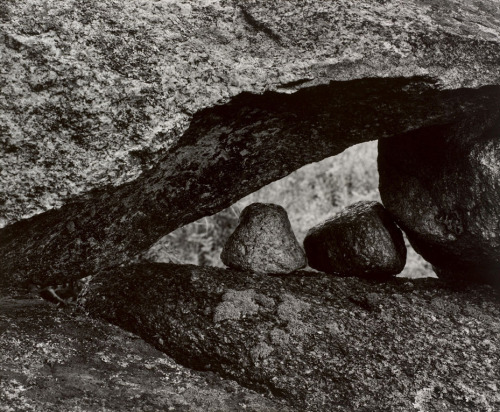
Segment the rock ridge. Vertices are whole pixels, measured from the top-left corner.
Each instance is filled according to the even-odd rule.
[[[196,369],[215,371],[248,387],[273,394],[299,409],[308,411],[383,410],[391,411],[414,410],[417,403],[427,410],[454,410],[464,412],[472,409],[495,410],[500,406],[500,399],[495,382],[499,382],[500,344],[500,302],[498,293],[489,287],[457,282],[452,286],[436,279],[393,279],[384,283],[351,277],[344,278],[303,271],[285,276],[269,276],[216,268],[168,264],[142,264],[113,269],[94,278],[80,302],[90,313],[138,334],[183,364]]]

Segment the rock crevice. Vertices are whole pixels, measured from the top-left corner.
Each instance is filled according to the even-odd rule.
[[[156,240],[178,227],[223,209],[242,197],[306,164],[334,155],[354,144],[369,140],[382,139],[433,125],[453,123],[461,119],[488,113],[499,105],[500,87],[488,86],[476,89],[442,90],[429,78],[409,78],[356,80],[306,88],[292,94],[269,92],[262,95],[242,94],[227,104],[203,110],[194,116],[189,128],[176,145],[165,154],[161,161],[134,181],[115,187],[108,186],[91,192],[60,208],[11,225],[0,231],[0,264],[6,273],[0,282],[10,284],[30,280],[36,283],[62,283],[65,278],[81,278],[95,273],[102,269],[123,263],[149,248]]]

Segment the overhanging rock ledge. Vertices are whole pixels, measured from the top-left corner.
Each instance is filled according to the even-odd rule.
[[[275,4],[264,1],[127,2],[119,8],[110,0],[95,2],[53,2],[13,0],[0,6],[0,50],[2,54],[0,131],[2,136],[1,211],[4,225],[48,209],[47,214],[9,226],[0,233],[1,266],[7,274],[0,282],[11,284],[29,280],[44,283],[79,277],[128,260],[174,228],[219,210],[248,193],[304,165],[335,154],[356,143],[386,137],[487,112],[498,103],[500,76],[500,6],[495,1],[479,1],[473,7],[466,1],[420,1],[350,2],[283,1]]]

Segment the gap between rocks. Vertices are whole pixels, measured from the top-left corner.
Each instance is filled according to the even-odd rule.
[[[131,260],[139,253],[147,249],[158,239],[176,228],[223,209],[242,197],[306,164],[334,155],[357,143],[399,135],[433,125],[450,124],[466,117],[488,112],[499,103],[500,87],[488,86],[477,89],[440,90],[439,85],[429,77],[376,78],[337,82],[303,89],[293,94],[267,92],[262,95],[243,93],[226,104],[203,110],[195,115],[189,128],[176,145],[170,149],[160,161],[136,180],[118,187],[105,187],[88,193],[63,207],[8,226],[0,231],[0,266],[4,272],[0,285],[9,286],[32,282],[44,285],[84,277]]]

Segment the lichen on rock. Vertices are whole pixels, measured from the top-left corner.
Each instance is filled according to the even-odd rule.
[[[252,290],[239,291],[233,290],[229,290],[222,296],[222,302],[215,308],[213,321],[216,323],[225,320],[236,320],[256,314],[259,310],[259,306],[255,300],[255,292]]]

